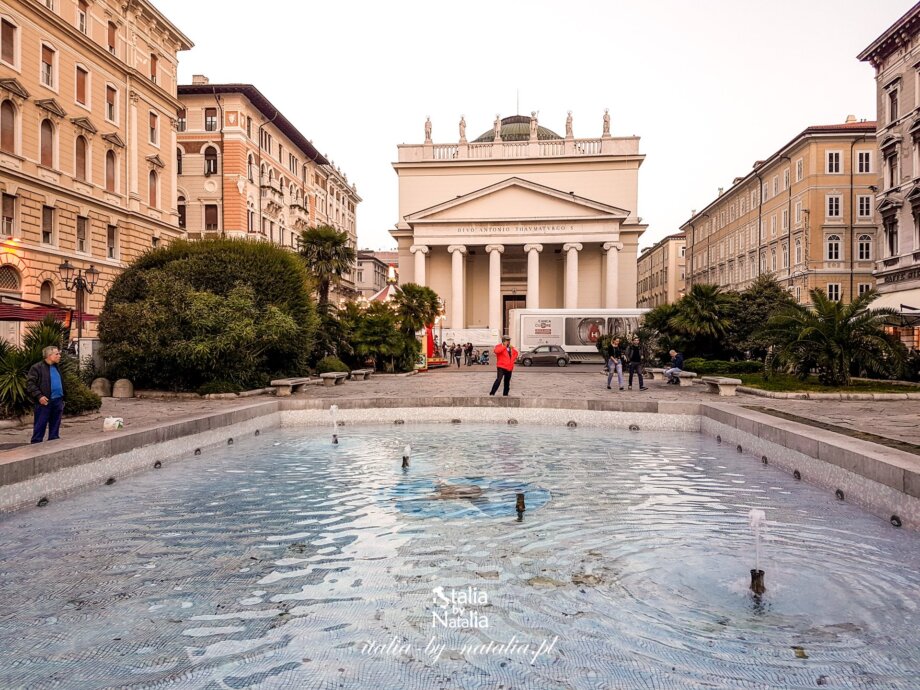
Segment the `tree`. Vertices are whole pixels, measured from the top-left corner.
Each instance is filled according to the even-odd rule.
[[[740,294],[729,314],[731,325],[729,337],[730,344],[741,353],[749,353],[753,358],[764,360],[772,341],[764,332],[764,327],[772,316],[781,308],[794,304],[794,300],[786,289],[770,274],[762,274],[756,278],[752,284]]]
[[[388,304],[381,302],[372,302],[355,321],[354,326],[352,345],[356,354],[360,356],[373,358],[378,369],[396,370],[397,360],[405,355],[406,340],[398,327],[398,318],[394,311]],[[411,360],[414,362],[414,352]]]
[[[401,330],[414,338],[416,332],[434,323],[440,309],[440,298],[432,289],[413,283],[407,283],[401,287],[394,299]]]
[[[812,308],[793,303],[783,306],[768,322],[765,334],[776,342],[777,346],[772,363],[773,367],[788,366],[803,380],[813,368],[817,368],[820,381],[826,385],[837,386],[849,385],[851,372],[854,366],[879,375],[896,375],[901,369],[907,353],[904,345],[883,330],[885,321],[897,312],[891,309],[869,309],[869,305],[879,295],[874,290],[864,293],[848,304],[830,300],[821,289],[810,290]]]
[[[343,275],[352,269],[356,261],[356,250],[350,245],[348,235],[328,225],[324,225],[303,230],[299,239],[299,254],[303,259],[308,271],[316,281],[319,306],[321,310],[328,304],[330,288],[339,283]]]
[[[688,293],[676,303],[676,310],[667,323],[671,330],[685,337],[687,342],[686,349],[705,356],[713,356],[721,354],[725,349],[726,337],[731,327],[730,313],[736,298],[736,293],[723,292],[719,286],[708,284],[694,284]]]

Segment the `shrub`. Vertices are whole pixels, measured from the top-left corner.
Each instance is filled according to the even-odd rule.
[[[107,294],[99,325],[105,362],[112,379],[130,378],[136,386],[177,390],[194,390],[213,382],[226,382],[242,388],[263,386],[272,377],[305,375],[316,326],[316,315],[309,294],[309,280],[303,263],[297,255],[274,245],[244,240],[208,240],[197,242],[178,241],[145,254],[115,280]]]
[[[201,386],[197,389],[197,393],[202,396],[211,394],[234,393],[238,393],[242,391],[242,387],[235,383],[223,380],[215,380]]]
[[[684,370],[691,371],[701,375],[752,374],[762,372],[764,367],[764,363],[756,360],[736,361],[710,360],[699,358],[691,358],[685,360],[683,366]]]
[[[317,363],[316,370],[318,374],[334,372],[350,372],[350,367],[336,357],[325,357]]]

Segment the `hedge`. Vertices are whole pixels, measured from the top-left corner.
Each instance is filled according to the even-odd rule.
[[[709,360],[701,358],[691,358],[684,361],[683,369],[687,371],[691,371],[701,375],[744,374],[751,374],[763,371],[764,363],[757,360],[728,361],[722,360]]]

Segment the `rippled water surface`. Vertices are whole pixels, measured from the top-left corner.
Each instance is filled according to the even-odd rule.
[[[889,524],[711,439],[691,434],[490,426],[409,425],[401,427],[343,427],[338,447],[320,430],[279,429],[214,450],[38,508],[0,518],[0,687],[355,688],[813,688],[818,686],[915,690],[920,682],[920,536]],[[758,601],[746,590],[755,554],[746,514],[753,507],[765,509],[768,520],[761,556],[768,592]],[[524,493],[528,508],[519,521],[514,507],[517,493]],[[405,444],[412,445],[411,468],[399,468]],[[465,487],[471,498],[451,498],[452,487]]]

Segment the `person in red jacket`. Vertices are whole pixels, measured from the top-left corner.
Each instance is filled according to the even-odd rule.
[[[512,347],[509,336],[503,336],[501,343],[494,348],[494,352],[496,356],[497,372],[497,376],[491,390],[490,395],[494,396],[501,382],[504,380],[503,395],[508,397],[510,386],[510,381],[515,362],[518,356],[518,350]]]

